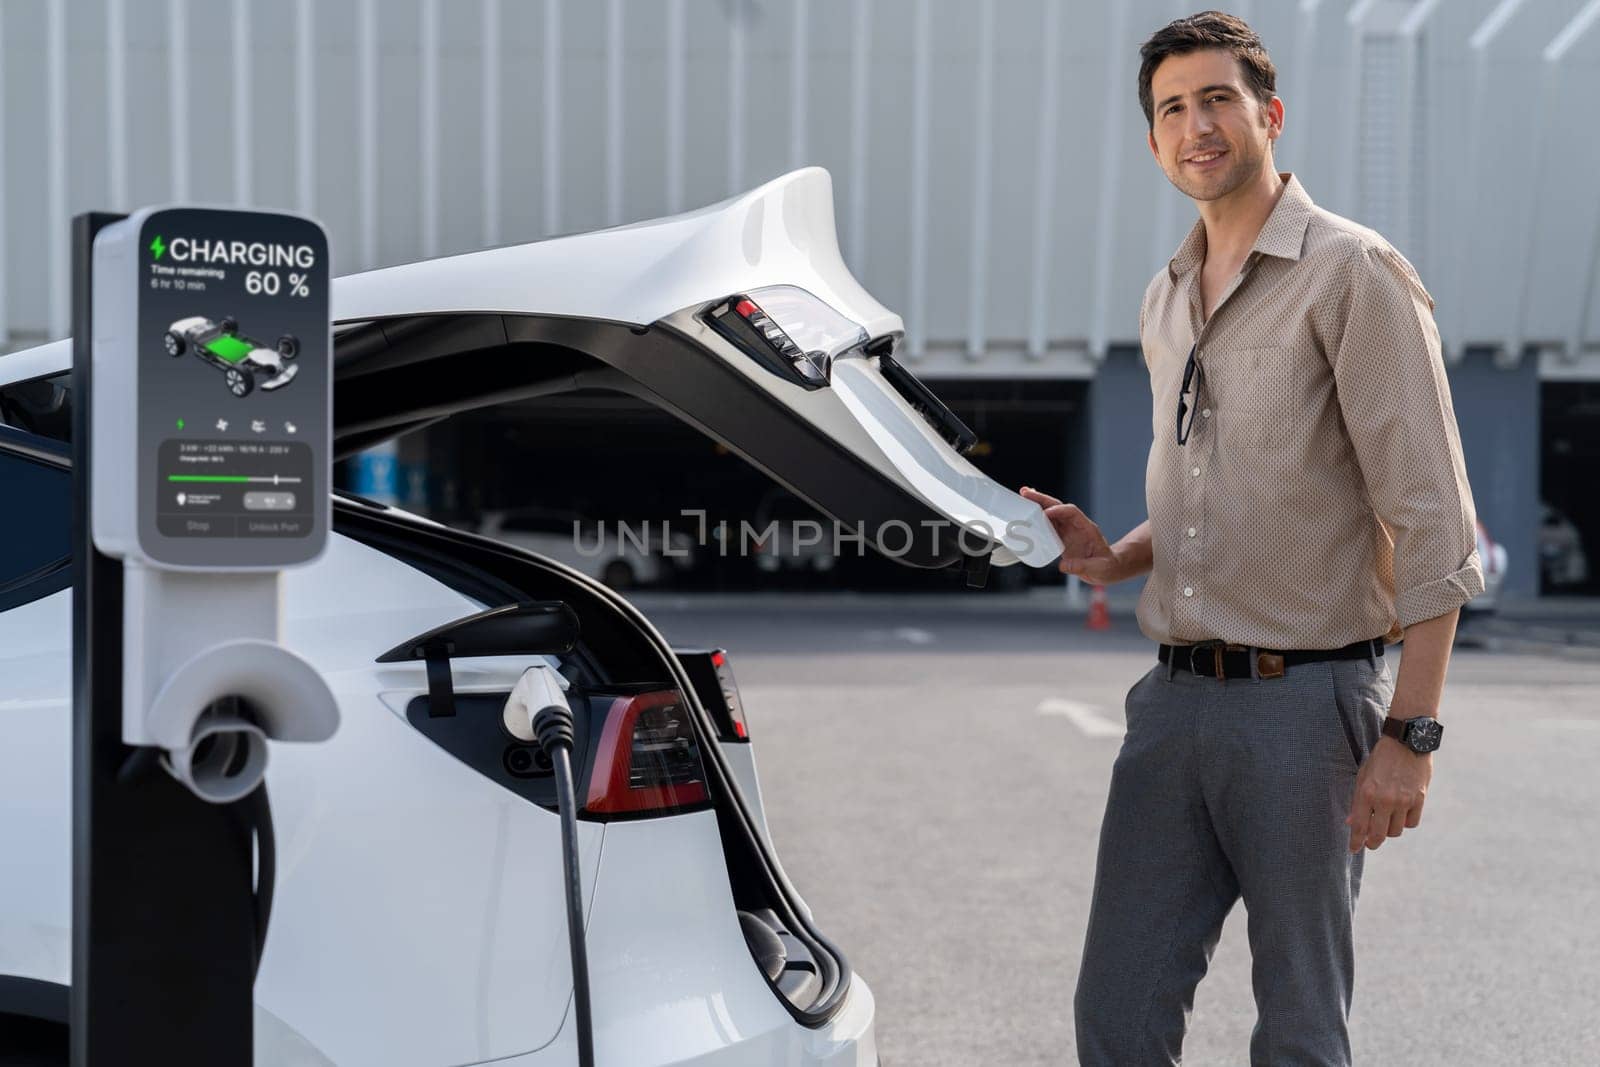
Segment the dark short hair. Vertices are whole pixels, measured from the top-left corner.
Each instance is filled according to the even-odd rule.
[[[1153,130],[1154,108],[1152,82],[1155,71],[1164,60],[1172,56],[1212,49],[1226,51],[1239,62],[1249,88],[1263,104],[1270,101],[1275,91],[1276,71],[1259,35],[1242,19],[1220,11],[1208,10],[1172,22],[1156,31],[1140,48],[1141,64],[1138,77],[1138,91],[1140,103],[1149,125]]]

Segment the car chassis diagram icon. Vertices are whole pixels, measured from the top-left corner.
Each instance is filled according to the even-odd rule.
[[[292,362],[299,352],[299,340],[292,334],[281,334],[274,348],[239,332],[236,320],[227,316],[217,323],[201,315],[174,321],[164,336],[165,349],[170,356],[179,357],[187,350],[192,350],[201,360],[224,372],[227,388],[236,397],[245,397],[259,385],[263,391],[275,391],[291,382],[299,370]]]

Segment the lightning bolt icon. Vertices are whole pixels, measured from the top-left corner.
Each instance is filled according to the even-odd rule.
[[[148,247],[153,254],[155,259],[158,260],[162,257],[167,247],[163,241],[161,236],[157,235],[152,241]]]

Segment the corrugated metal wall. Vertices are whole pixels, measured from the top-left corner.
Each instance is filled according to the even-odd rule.
[[[75,212],[181,199],[300,208],[327,222],[341,272],[624,222],[710,203],[803,163],[832,170],[846,258],[872,291],[903,314],[924,375],[1088,375],[1106,344],[1134,339],[1142,286],[1180,240],[1194,212],[1151,162],[1133,89],[1139,40],[1194,4],[1162,0],[261,0],[2,0],[0,332],[15,346],[66,332],[66,221]],[[1550,373],[1581,373],[1598,359],[1571,360],[1575,339],[1600,351],[1595,292],[1600,239],[1600,148],[1589,100],[1600,87],[1600,0],[1238,0],[1274,52],[1289,118],[1279,157],[1324,205],[1382,228],[1420,267],[1450,344],[1547,342]]]

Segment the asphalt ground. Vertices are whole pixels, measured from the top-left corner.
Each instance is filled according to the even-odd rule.
[[[1110,633],[1087,633],[1081,616],[1044,599],[771,597],[689,599],[658,595],[637,598],[670,639],[728,647],[748,712],[772,834],[786,868],[826,931],[877,994],[879,1045],[886,1067],[1075,1063],[1071,1006],[1110,768],[1121,740],[1123,694],[1153,661],[1153,649],[1120,612]],[[1357,918],[1358,971],[1351,1034],[1358,1063],[1386,1065],[1593,1065],[1600,1057],[1600,661],[1474,642],[1456,652],[1442,709],[1446,730],[1422,827],[1369,854]],[[1254,1012],[1242,905],[1230,917],[1191,1018],[1185,1064],[1245,1064]]]

